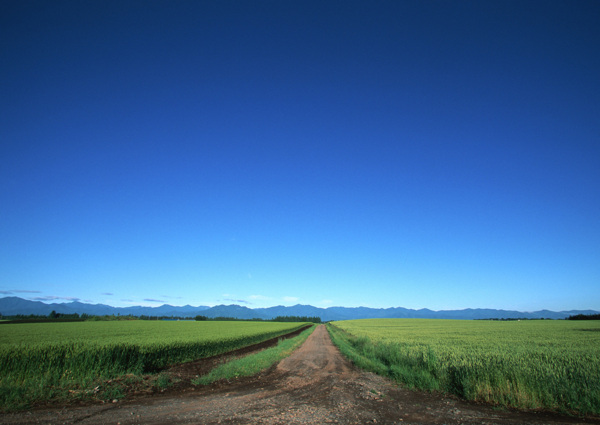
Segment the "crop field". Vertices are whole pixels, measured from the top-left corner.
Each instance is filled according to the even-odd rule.
[[[20,407],[27,404],[63,396],[68,393],[84,396],[92,392],[102,382],[124,375],[138,375],[156,372],[169,365],[217,355],[288,333],[303,327],[306,323],[187,321],[110,321],[103,322],[41,323],[4,325],[0,327],[0,409]]]
[[[529,409],[545,409],[577,414],[600,414],[600,321],[469,321],[413,319],[367,319],[333,322],[329,327],[332,338],[343,353],[359,366],[389,377],[410,387],[453,393],[467,399],[511,407]]]

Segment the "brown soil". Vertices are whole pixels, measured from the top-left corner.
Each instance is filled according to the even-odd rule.
[[[58,424],[240,424],[255,423],[278,424],[322,424],[326,423],[359,424],[369,423],[392,424],[562,424],[590,423],[600,424],[600,418],[576,418],[541,412],[522,412],[503,410],[462,401],[453,397],[404,389],[379,376],[359,370],[342,357],[331,341],[325,327],[320,325],[302,346],[289,357],[259,376],[230,382],[223,382],[207,387],[192,387],[187,379],[197,374],[191,365],[181,366],[169,372],[181,379],[181,383],[162,394],[138,395],[129,400],[99,405],[65,408],[44,409],[21,413],[0,415],[0,424]]]

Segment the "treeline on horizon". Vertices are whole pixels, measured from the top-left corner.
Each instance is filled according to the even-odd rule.
[[[0,324],[19,323],[67,322],[100,321],[146,320],[167,320],[174,321],[178,320],[213,321],[254,321],[277,322],[301,322],[322,323],[321,317],[293,316],[278,316],[272,319],[253,318],[249,319],[242,319],[230,317],[219,317],[211,318],[199,315],[194,317],[182,316],[154,316],[142,315],[138,316],[128,315],[92,315],[85,313],[80,314],[76,313],[59,313],[53,311],[47,315],[20,315],[22,314],[7,316],[0,314]]]
[[[197,321],[209,321],[207,320],[216,321],[258,321],[281,322],[303,322],[322,323],[321,318],[319,317],[297,316],[278,316],[272,319],[263,319],[259,318],[245,319],[240,319],[228,317],[223,317],[207,318],[209,317],[199,315],[194,319]]]
[[[577,315],[570,316],[566,319],[569,320],[600,320],[600,314],[591,314],[587,315],[583,314],[579,314]]]
[[[272,319],[252,318],[244,319],[220,316],[214,318],[210,318],[206,316],[198,315],[194,317],[186,316],[154,316],[142,315],[138,316],[130,315],[93,315],[85,313],[80,314],[76,313],[58,313],[53,311],[47,315],[36,315],[32,314],[28,315],[19,314],[15,315],[2,315],[0,312],[0,324],[17,323],[63,322],[98,321],[141,320],[185,320],[208,321],[255,321],[278,322],[300,322],[323,323],[320,317],[298,316],[278,316]],[[600,314],[576,314],[563,319],[565,320],[600,320]],[[487,319],[473,319],[477,320],[512,321],[523,320],[554,320],[541,318],[534,319],[528,318],[489,318]]]
[[[539,318],[495,318],[477,319],[473,320],[494,321],[524,321],[547,320],[600,320],[600,314],[579,314],[577,315],[572,315],[568,317],[563,319]]]

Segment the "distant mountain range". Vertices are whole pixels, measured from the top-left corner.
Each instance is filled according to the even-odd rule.
[[[532,312],[525,312],[491,309],[472,309],[435,311],[427,309],[414,310],[400,307],[388,308],[376,308],[358,307],[354,308],[340,307],[319,308],[310,305],[280,306],[253,309],[243,306],[236,305],[200,306],[172,306],[167,304],[157,307],[145,307],[141,306],[127,307],[114,307],[102,304],[89,304],[78,302],[59,303],[47,304],[42,302],[27,300],[17,297],[0,298],[0,314],[5,315],[47,315],[54,311],[58,313],[68,314],[113,315],[194,317],[198,315],[202,315],[210,318],[221,317],[232,317],[240,319],[270,319],[280,316],[299,316],[320,317],[322,321],[376,318],[423,318],[471,320],[476,319],[515,319],[519,318],[530,319],[563,319],[572,315],[583,314],[600,314],[600,312],[592,310],[576,310],[555,312],[547,310]]]

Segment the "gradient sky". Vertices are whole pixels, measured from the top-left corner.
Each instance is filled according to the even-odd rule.
[[[600,1],[587,1],[143,1],[50,1],[2,0],[0,8],[0,295],[58,302],[73,300],[114,305],[210,305],[234,303],[254,307],[297,304],[445,309],[492,308],[527,310],[600,309]]]

